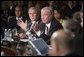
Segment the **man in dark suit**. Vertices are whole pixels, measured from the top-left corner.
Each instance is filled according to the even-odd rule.
[[[54,19],[52,18],[53,12],[52,14],[52,9],[50,7],[46,7],[42,9],[41,13],[42,23],[41,22],[40,26],[38,22],[34,22],[36,23],[32,26],[32,28],[37,35],[39,37],[43,38],[46,42],[46,43],[50,44],[50,38],[53,32],[57,30],[62,28],[61,24]],[[25,23],[25,26],[23,22],[22,21],[23,24],[20,23],[22,22],[19,22],[19,26],[23,26],[22,27],[26,32],[30,30],[26,27],[27,25],[26,24],[28,23]],[[29,19],[32,19],[32,21],[35,16],[31,14],[33,13],[32,12],[35,12],[31,10],[32,11],[28,11],[31,12],[29,15],[31,18]],[[33,16],[34,17],[32,17],[32,16]],[[46,27],[47,26],[49,27]]]
[[[15,7],[16,7],[13,2],[14,1],[8,1],[8,9],[9,13],[8,11],[9,16],[15,16],[14,11],[15,11]]]
[[[64,20],[63,26],[65,31],[69,33],[71,33],[72,37],[75,37],[73,38],[75,43],[74,47],[74,51],[80,55],[83,56],[83,31],[81,26],[80,23],[75,21],[71,19],[67,19],[69,20]]]
[[[18,21],[18,25],[25,31],[27,36],[31,35],[29,34],[34,34],[36,33],[32,30],[32,26],[37,22],[40,22],[40,13],[39,9],[38,9],[34,7],[30,7],[28,11],[28,16],[29,14],[30,21],[26,22],[21,21],[23,20]]]
[[[20,28],[21,27],[17,25],[17,21],[20,20],[24,20],[22,21],[26,22],[24,21],[28,19],[22,15],[22,10],[21,6],[16,6],[15,9],[15,15],[17,16],[15,16],[9,20],[9,22],[8,27],[12,29],[16,27],[19,33],[20,32],[25,32]]]
[[[37,22],[33,27],[33,29],[38,36],[39,37],[43,38],[46,42],[48,44],[50,44],[50,38],[53,32],[54,32],[62,28],[62,25],[55,19],[53,19],[53,12],[51,8],[49,7],[44,7],[41,11],[41,16],[42,22],[39,26],[39,28]]]

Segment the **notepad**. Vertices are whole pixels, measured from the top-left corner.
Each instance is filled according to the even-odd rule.
[[[31,41],[29,41],[32,46],[34,47],[38,54],[39,55],[46,55],[48,52],[49,48],[45,41],[41,38]]]

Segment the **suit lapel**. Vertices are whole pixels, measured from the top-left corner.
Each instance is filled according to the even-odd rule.
[[[40,28],[41,32],[45,32],[45,24],[43,23],[39,26],[42,26]]]

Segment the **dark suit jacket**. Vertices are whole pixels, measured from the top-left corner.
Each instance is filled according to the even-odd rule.
[[[80,55],[74,52],[70,52],[72,53],[69,53],[63,56],[80,56]],[[47,53],[45,56],[49,56]]]
[[[39,25],[39,29],[42,33],[43,32],[40,36],[40,38],[43,38],[44,40],[44,42],[45,40],[47,44],[50,44],[50,40],[52,33],[58,30],[63,28],[61,24],[55,19],[52,19],[49,32],[49,35],[46,35],[45,32],[45,25],[47,24],[42,23]]]
[[[11,28],[12,29],[16,27],[19,33],[20,31],[20,34],[22,29],[17,25],[17,22],[16,17],[14,17],[10,19],[8,24],[8,28]],[[22,19],[24,22],[28,19],[23,16]]]
[[[64,56],[81,56],[77,54],[78,53],[73,52],[71,53],[70,53]]]
[[[83,32],[79,33],[81,34],[76,35],[76,37],[74,39],[74,43],[75,43],[74,47],[74,51],[80,55],[83,56]]]
[[[13,3],[12,9],[9,9],[8,7],[8,15],[11,16],[15,16],[15,7],[16,7]]]

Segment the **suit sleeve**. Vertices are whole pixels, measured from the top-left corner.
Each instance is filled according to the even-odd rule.
[[[44,32],[40,35],[40,39],[41,38],[48,44],[50,44],[50,38],[51,38],[48,34],[47,36]]]

